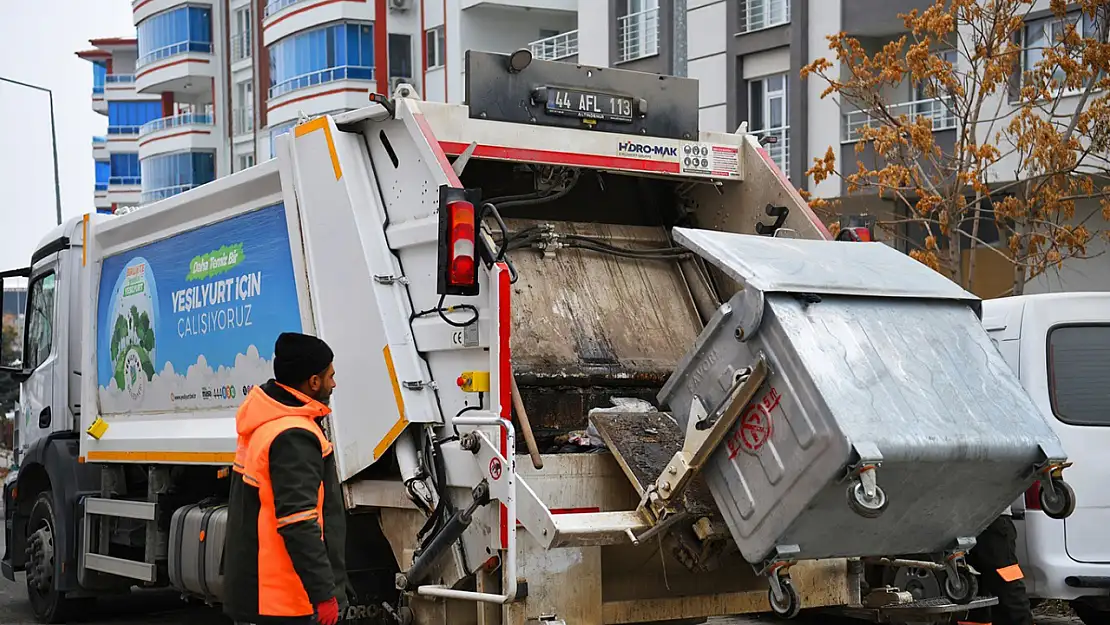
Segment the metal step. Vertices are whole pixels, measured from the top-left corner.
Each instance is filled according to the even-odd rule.
[[[93,545],[94,517],[105,517],[126,518],[152,522],[156,519],[157,507],[155,503],[129,500],[117,500],[102,498],[88,497],[83,500],[84,505],[82,543],[80,558],[80,566],[86,569],[152,583],[156,578],[156,569],[154,564],[109,556],[95,551]]]

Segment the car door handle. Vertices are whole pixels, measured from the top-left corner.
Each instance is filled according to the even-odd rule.
[[[40,413],[38,423],[40,429],[50,428],[51,424],[52,416],[50,407],[46,406]]]

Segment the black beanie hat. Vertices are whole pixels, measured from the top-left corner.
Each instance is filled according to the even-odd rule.
[[[333,352],[324,341],[316,337],[304,334],[287,332],[280,335],[275,343],[274,372],[276,381],[289,386],[299,385],[314,375],[321,374],[333,362]]]

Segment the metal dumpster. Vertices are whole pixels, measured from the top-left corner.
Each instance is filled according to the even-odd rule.
[[[691,415],[719,414],[743,372],[762,357],[769,373],[702,471],[711,494],[744,558],[771,577],[774,600],[782,566],[801,559],[946,553],[949,595],[958,600],[975,591],[960,585],[974,579],[963,568],[962,554],[989,523],[1036,480],[1043,480],[1057,513],[1066,516],[1070,492],[1059,477],[1066,456],[1058,438],[1007,367],[978,320],[979,299],[937,273],[884,244],[787,239],[675,228],[675,239],[715,266],[742,287],[713,317],[657,397],[685,431]]]

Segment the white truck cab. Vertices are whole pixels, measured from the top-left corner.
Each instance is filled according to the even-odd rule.
[[[1105,623],[1110,616],[1110,524],[1110,491],[1107,487],[1110,463],[1105,451],[1110,447],[1110,316],[1110,292],[1067,292],[1003,298],[983,302],[984,326],[1034,402],[1041,409],[1061,439],[1074,465],[1068,469],[1069,483],[1076,492],[1076,508],[1070,517],[1059,521],[1048,517],[1041,509],[1036,484],[1012,508],[1018,535],[1018,553],[1029,595],[1035,599],[1068,599],[1084,623]]]

